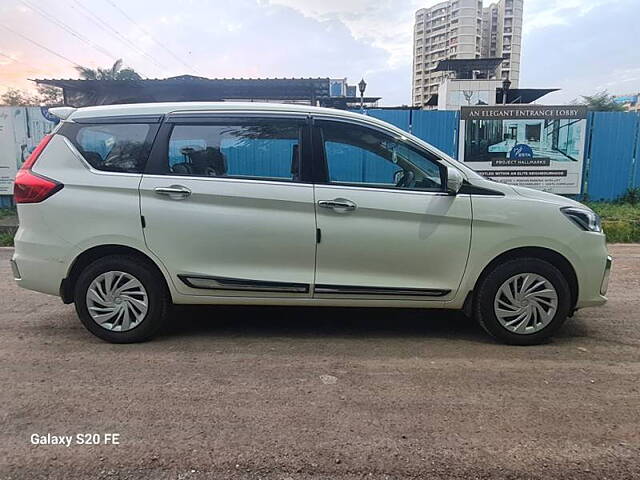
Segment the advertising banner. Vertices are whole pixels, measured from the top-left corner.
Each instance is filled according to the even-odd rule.
[[[497,106],[461,107],[460,150],[459,158],[481,175],[503,183],[528,187],[560,194],[580,194],[581,190],[586,130],[587,109],[583,106],[504,105]]]
[[[42,138],[53,129],[55,123],[44,116],[49,113],[41,107],[0,107],[0,195],[13,195],[13,184],[17,171],[35,148]]]

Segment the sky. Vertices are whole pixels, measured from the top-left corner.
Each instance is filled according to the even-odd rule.
[[[382,106],[408,104],[411,100],[412,38],[414,13],[417,9],[434,5],[438,0],[217,0],[207,1],[185,0],[0,0],[0,95],[8,88],[33,88],[32,78],[78,78],[74,66],[105,67],[120,59],[146,77],[157,78],[188,74],[217,78],[318,77],[345,78],[353,85],[363,77],[368,84],[366,94],[383,97]],[[561,88],[559,92],[544,97],[544,103],[562,103],[603,90],[618,94],[640,92],[640,50],[637,39],[640,28],[640,0],[524,0],[524,14],[520,88]]]

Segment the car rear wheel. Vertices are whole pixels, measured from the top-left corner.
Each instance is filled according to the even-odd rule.
[[[564,322],[569,314],[571,301],[569,285],[560,271],[550,263],[536,258],[520,258],[510,260],[497,266],[482,279],[478,287],[474,308],[475,315],[481,326],[489,333],[505,343],[519,345],[531,345],[541,343],[555,333]]]
[[[97,260],[86,267],[79,276],[75,286],[74,297],[76,310],[83,325],[93,334],[106,341],[116,343],[129,343],[147,340],[157,333],[164,324],[168,307],[168,297],[163,279],[159,278],[157,272],[139,259],[131,256],[112,255]]]

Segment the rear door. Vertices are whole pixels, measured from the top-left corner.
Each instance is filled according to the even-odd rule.
[[[208,114],[177,114],[169,116],[161,128],[140,187],[141,209],[146,225],[144,232],[147,246],[170,271],[176,287],[183,294],[227,296],[309,296],[314,274],[316,238],[313,185],[304,181],[303,160],[308,153],[308,125],[305,116],[272,116]]]

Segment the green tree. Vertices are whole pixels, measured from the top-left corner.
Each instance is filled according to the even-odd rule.
[[[609,95],[607,91],[605,90],[597,93],[591,96],[582,96],[582,99],[579,103],[587,106],[589,110],[596,111],[626,111],[624,106],[614,101],[613,96]]]
[[[13,106],[19,106],[36,105],[39,103],[37,98],[31,95],[27,92],[23,90],[18,89],[10,88],[0,97],[0,104],[4,105]]]
[[[64,101],[63,96],[62,89],[57,87],[46,85],[37,85],[39,103],[48,106],[59,106],[63,105]]]
[[[53,106],[58,106],[63,105],[63,96],[60,88],[50,86],[40,85],[37,88],[37,95],[29,91],[18,89],[8,89],[0,98],[0,104],[12,106],[36,106],[40,105]]]
[[[122,59],[118,59],[110,68],[101,68],[93,69],[80,66],[76,68],[81,78],[88,80],[136,80],[141,79],[141,76],[131,68],[127,67],[123,68],[123,64]]]

